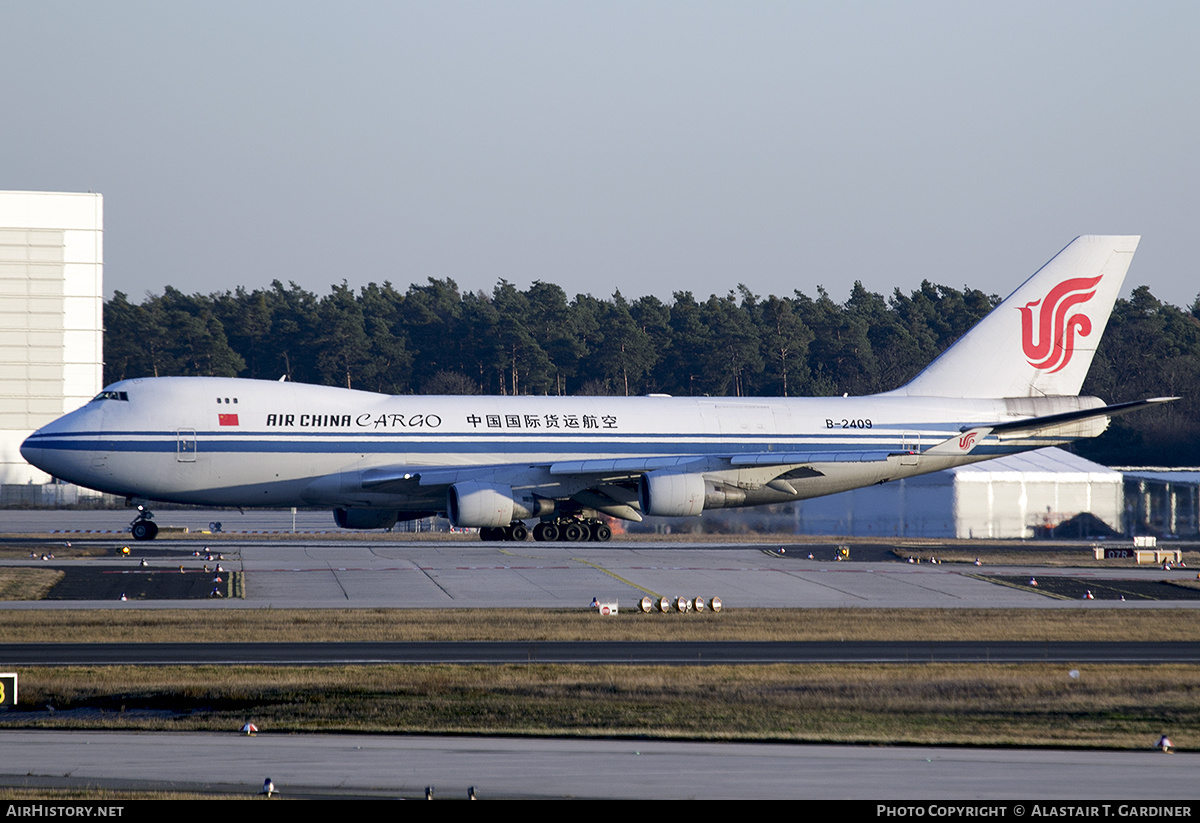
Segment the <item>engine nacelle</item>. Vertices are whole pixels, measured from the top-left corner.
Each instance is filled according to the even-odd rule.
[[[694,474],[659,472],[651,472],[641,476],[639,484],[639,500],[643,513],[660,516],[696,516],[701,514],[705,504],[705,482],[702,475]]]
[[[552,514],[555,508],[553,500],[531,496],[517,497],[511,487],[498,484],[471,481],[454,484],[447,492],[447,517],[455,527],[506,527],[513,521]]]
[[[353,529],[387,529],[395,525],[399,518],[399,514],[396,510],[367,508],[335,508],[333,511],[335,522],[340,528]]]

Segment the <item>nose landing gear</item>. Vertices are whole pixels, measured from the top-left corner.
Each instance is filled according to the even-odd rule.
[[[155,539],[158,533],[158,528],[157,524],[153,522],[153,513],[139,506],[139,515],[130,523],[130,529],[133,539],[140,541],[147,541]]]

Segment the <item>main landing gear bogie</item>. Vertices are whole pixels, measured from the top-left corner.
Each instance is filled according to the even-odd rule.
[[[535,541],[542,542],[606,542],[611,539],[612,533],[611,528],[601,520],[569,520],[538,522],[531,531]],[[485,527],[480,529],[480,540],[485,541],[525,541],[530,532],[522,522],[518,521],[506,527]]]
[[[605,542],[611,539],[612,533],[608,525],[599,520],[563,520],[542,522],[533,527],[534,540],[544,542]]]

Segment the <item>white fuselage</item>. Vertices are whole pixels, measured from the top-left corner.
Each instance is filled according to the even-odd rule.
[[[21,449],[27,459],[50,474],[77,484],[135,499],[232,506],[389,506],[397,509],[441,511],[456,469],[476,481],[482,469],[514,489],[525,489],[547,498],[567,497],[597,483],[594,470],[586,478],[553,468],[574,461],[626,461],[637,458],[714,458],[697,470],[746,495],[726,505],[747,505],[811,497],[1063,442],[1070,436],[985,440],[964,455],[923,455],[924,450],[976,424],[1076,409],[1089,398],[965,399],[890,395],[793,399],[763,398],[392,396],[327,387],[240,379],[183,377],[126,380],[112,385],[97,399],[34,433]],[[795,493],[765,487],[780,471],[728,465],[729,455],[803,452],[832,459],[845,452],[894,452],[892,458],[828,468],[816,477],[797,476],[789,481]],[[395,479],[406,469],[439,481],[371,487],[371,473],[386,470]]]

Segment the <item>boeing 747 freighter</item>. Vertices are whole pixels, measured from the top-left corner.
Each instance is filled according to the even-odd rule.
[[[390,396],[330,387],[229,378],[181,377],[130,379],[109,385],[88,404],[33,433],[20,448],[27,461],[56,477],[147,505],[153,501],[240,507],[329,506],[341,527],[370,529],[437,514],[459,527],[479,527],[484,540],[524,540],[532,520],[535,540],[608,540],[612,532],[601,515],[637,521],[645,515],[694,516],[710,509],[790,502],[913,476],[1101,434],[1112,416],[1171,399],[1156,398],[1112,406],[1078,394],[1139,241],[1137,236],[1082,236],[1072,242],[907,385],[867,397],[766,398]],[[131,525],[135,539],[153,539],[158,527],[145,514]]]

